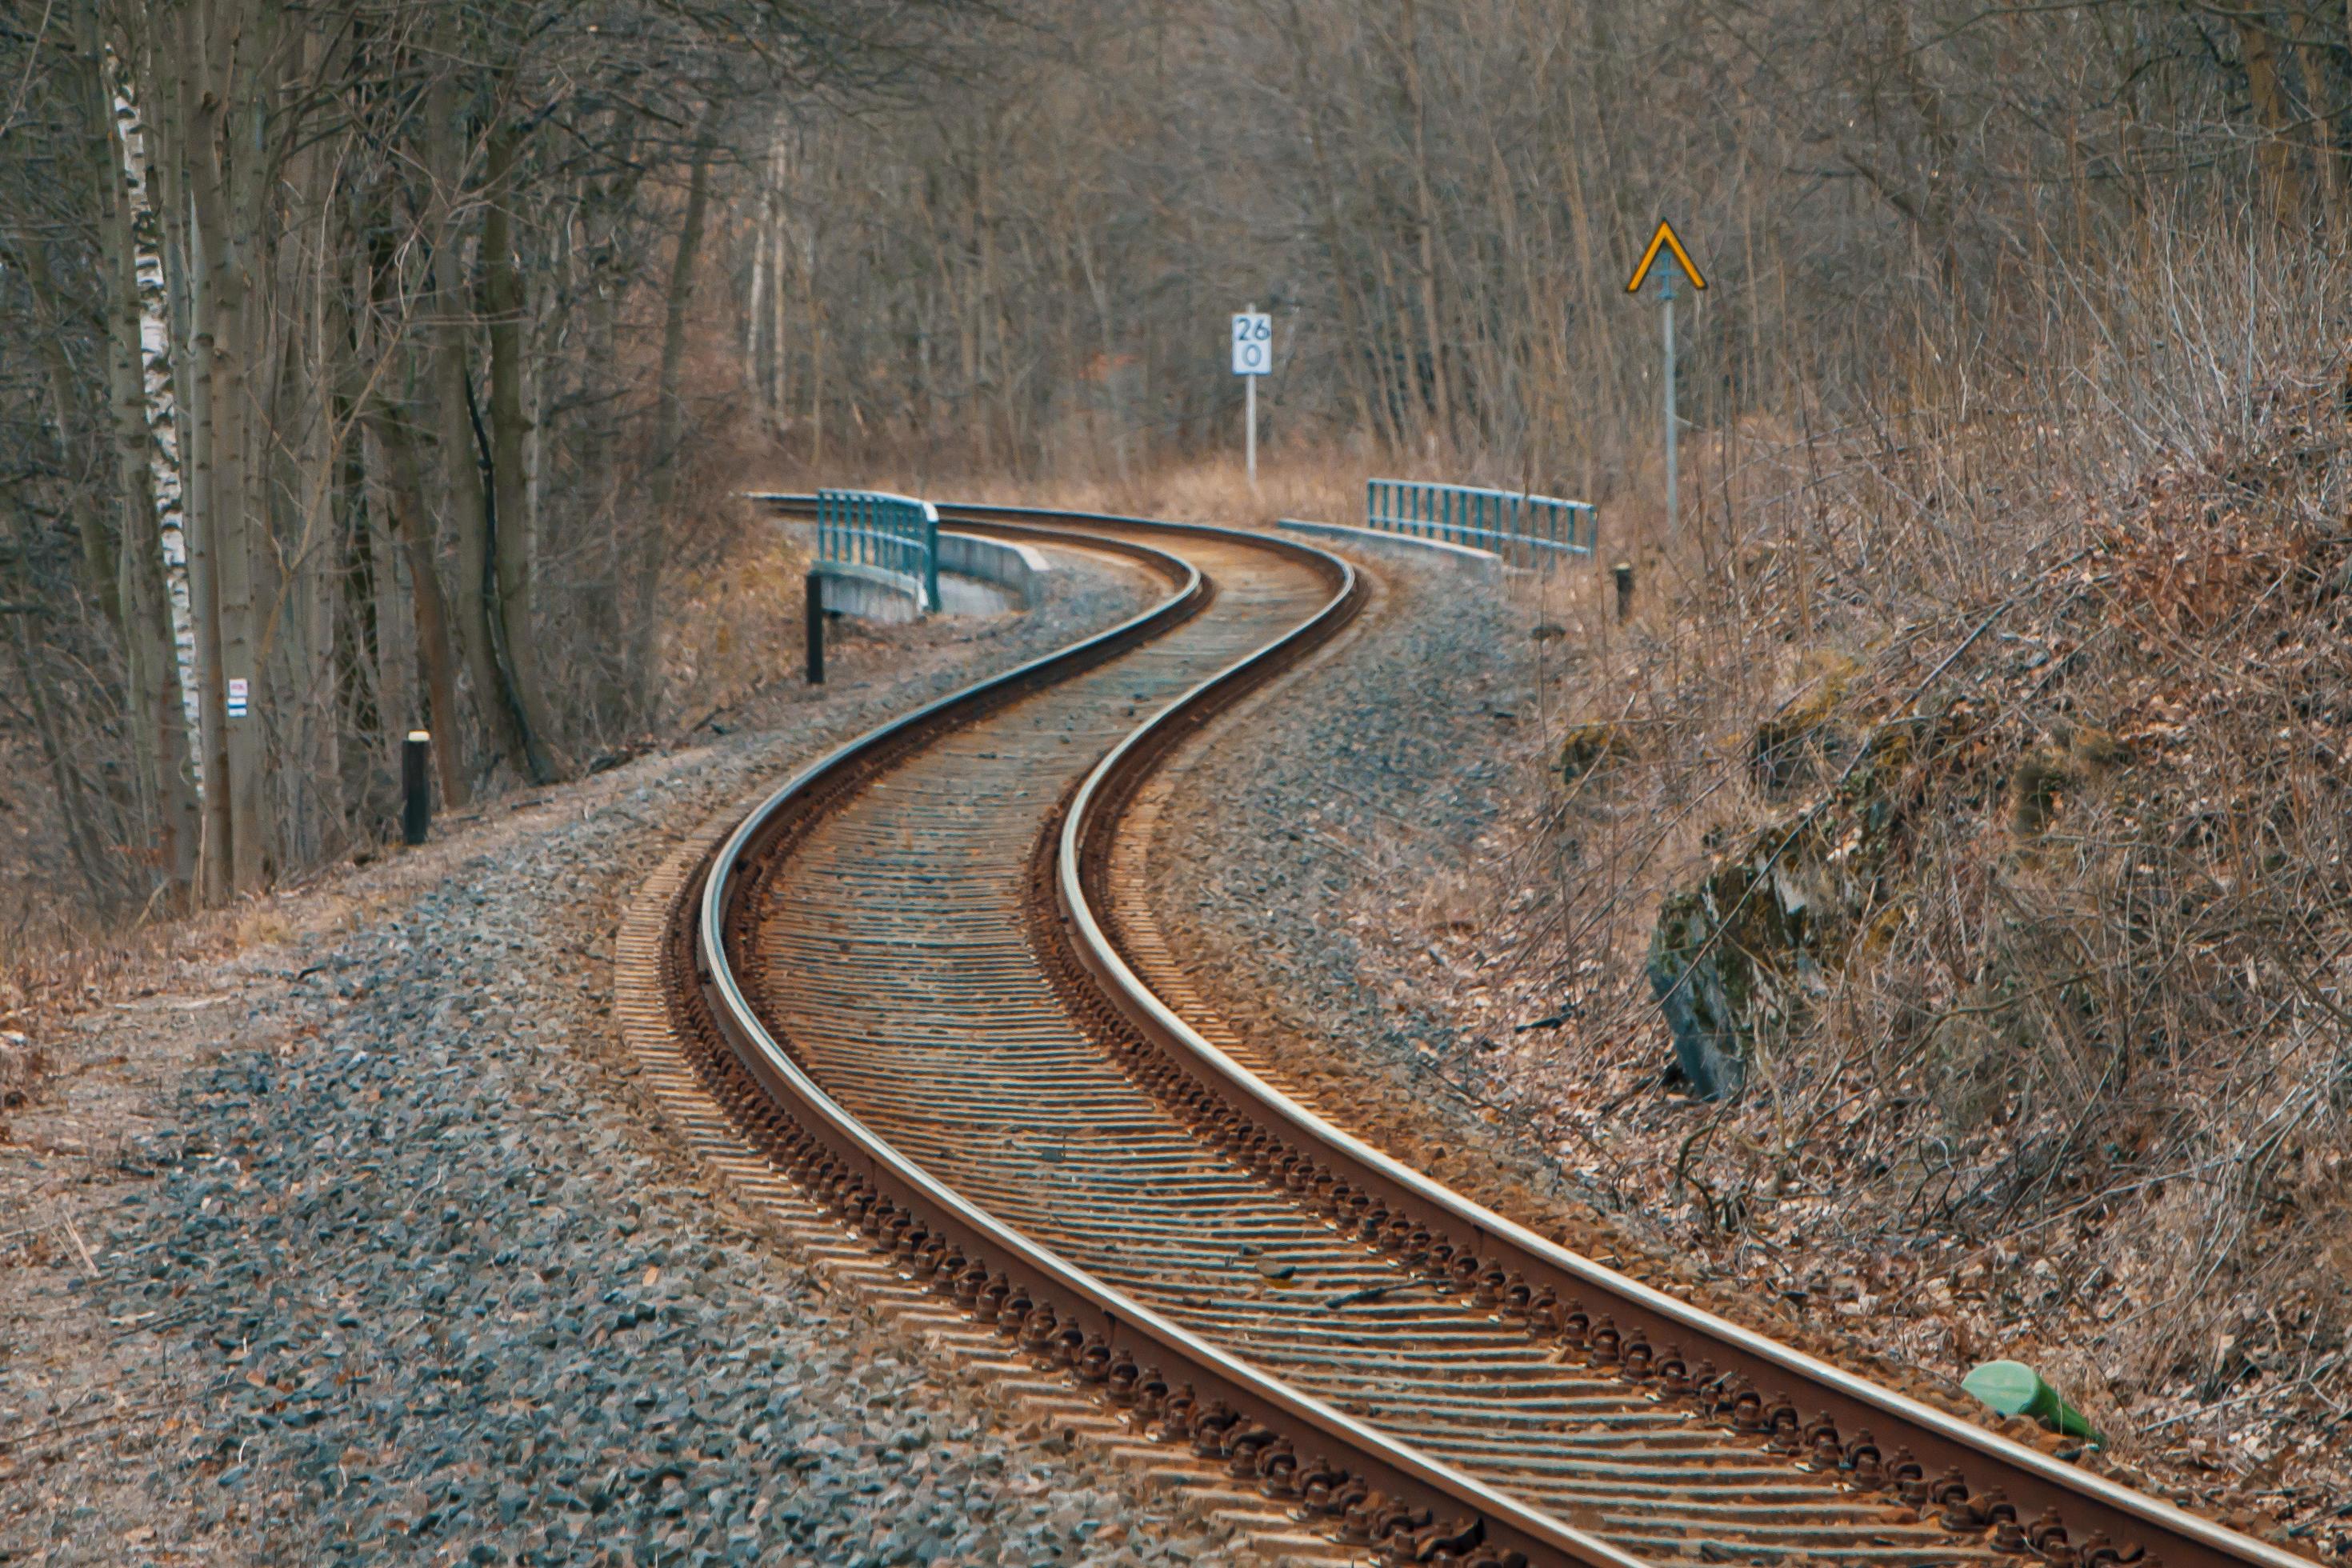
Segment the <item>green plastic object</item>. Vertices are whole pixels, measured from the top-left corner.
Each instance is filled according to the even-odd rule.
[[[2083,1438],[2103,1447],[2104,1438],[2083,1415],[2032,1368],[2015,1361],[1999,1360],[1979,1364],[1962,1380],[1963,1390],[2002,1415],[2026,1415],[2061,1434]]]

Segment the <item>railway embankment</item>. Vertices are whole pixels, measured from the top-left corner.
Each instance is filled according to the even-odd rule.
[[[272,903],[247,922],[250,939],[140,996],[109,998],[51,1041],[58,1068],[13,1116],[0,1171],[0,1563],[751,1561],[834,1564],[978,1561],[1217,1562],[1215,1542],[1065,1445],[1021,1441],[1002,1405],[926,1377],[901,1337],[709,1197],[643,1113],[608,1009],[615,913],[649,866],[729,798],[889,714],[1132,612],[1150,585],[1074,564],[1044,608],[837,659],[823,696],[778,688],[719,742],[664,752],[449,830],[433,844]]]
[[[1154,893],[1181,961],[1245,1033],[1277,1042],[1413,1162],[1532,1224],[1586,1227],[1639,1271],[1748,1321],[1969,1408],[1957,1380],[1987,1359],[2028,1360],[2084,1405],[2109,1441],[2097,1464],[2311,1552],[2352,1552],[2352,1473],[2344,1468],[2352,1211],[2344,1154],[2342,805],[2344,553],[2340,407],[2329,389],[2268,401],[2242,435],[2100,497],[2013,500],[2014,557],[1925,563],[1885,595],[1801,544],[1759,546],[1741,565],[1742,600],[1650,586],[1622,621],[1600,581],[1499,593],[1451,574],[1381,568],[1402,591],[1354,653],[1295,682],[1281,717],[1189,753],[1172,784]],[[1675,1003],[1744,1083],[1698,1083],[1675,1039]]]

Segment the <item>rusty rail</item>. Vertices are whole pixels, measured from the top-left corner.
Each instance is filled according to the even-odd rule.
[[[824,816],[925,746],[1181,626],[1210,607],[1216,589],[1195,567],[1132,536],[1247,547],[1313,570],[1328,592],[1298,622],[1190,686],[1127,733],[1085,775],[1046,843],[1065,954],[1093,993],[1072,1005],[1135,1087],[1209,1148],[1328,1227],[1360,1240],[1477,1318],[1518,1329],[1559,1363],[1681,1410],[1848,1492],[1909,1509],[1947,1533],[1942,1554],[1913,1532],[1884,1542],[1889,1562],[2019,1558],[2063,1568],[2242,1563],[2307,1568],[2306,1560],[2092,1475],[1684,1303],[1592,1262],[1448,1191],[1302,1108],[1202,1038],[1137,976],[1097,913],[1106,853],[1125,801],[1181,737],[1335,634],[1361,603],[1361,584],[1339,559],[1293,542],[1190,525],[999,507],[946,506],[942,512],[996,531],[1052,539],[1048,522],[1083,525],[1087,542],[1150,563],[1171,586],[1168,599],[1121,626],[884,726],[803,771],[755,810],[717,852],[682,946],[709,1021],[768,1099],[777,1158],[909,1269],[1161,1435],[1184,1438],[1395,1560],[1482,1565],[1564,1561],[1625,1568],[1646,1559],[1558,1510],[1278,1374],[973,1201],[843,1104],[766,1022],[750,993],[765,976],[753,909],[762,880]],[[1862,1525],[1843,1525],[1855,1549],[1820,1550],[1803,1534],[1790,1557],[1868,1558]]]

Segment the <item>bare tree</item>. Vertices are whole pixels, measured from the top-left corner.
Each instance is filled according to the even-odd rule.
[[[814,95],[869,96],[938,58],[938,26],[959,10],[854,0],[622,7],[589,28],[553,26],[560,5],[411,0],[320,13],[267,0],[70,0],[0,29],[0,59],[12,84],[0,268],[0,327],[37,349],[37,375],[5,383],[9,601],[8,643],[37,700],[16,715],[51,756],[52,804],[79,879],[98,903],[236,897],[384,831],[400,734],[429,724],[445,795],[458,803],[502,777],[546,782],[656,721],[663,542],[707,509],[675,460],[710,404],[680,386],[696,313],[698,235],[744,163],[727,130],[774,121]],[[646,266],[683,219],[687,232],[666,274]],[[71,559],[72,592],[58,595],[57,565]]]

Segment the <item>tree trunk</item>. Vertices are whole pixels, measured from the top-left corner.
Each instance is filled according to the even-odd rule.
[[[445,79],[432,89],[425,137],[430,177],[436,189],[433,267],[437,319],[435,397],[439,421],[438,436],[457,560],[453,601],[474,690],[476,710],[496,753],[527,777],[530,772],[519,714],[497,655],[488,596],[490,588],[488,502],[469,417],[468,322],[457,209],[463,173],[455,87]]]
[[[585,440],[581,452],[582,521],[595,521],[598,570],[591,580],[586,618],[589,633],[607,653],[598,660],[595,710],[599,725],[608,730],[621,730],[639,709],[629,650],[630,636],[625,603],[638,530],[652,526],[643,508],[622,506],[619,496],[621,456],[609,416],[597,426],[601,437]],[[614,363],[618,351],[617,282],[593,268],[583,304],[583,345],[592,363]]]
[[[718,106],[715,100],[702,116],[694,144],[688,193],[665,300],[665,325],[656,395],[656,431],[653,466],[656,517],[666,519],[676,494],[675,466],[683,422],[679,385],[697,262],[707,213],[710,164],[715,152]]]
[[[763,331],[769,279],[769,228],[763,218],[754,218],[752,229],[751,271],[743,333],[743,364],[752,389],[763,395],[767,381]]]
[[[193,883],[200,828],[180,677],[163,571],[162,532],[155,495],[133,216],[125,156],[100,62],[94,9],[88,15],[84,41],[91,60],[85,95],[91,140],[88,156],[96,191],[105,301],[111,435],[121,508],[121,545],[115,559],[128,679],[127,721],[154,843],[155,862],[176,899],[184,900]]]
[[[1421,47],[1417,5],[1408,3],[1402,12],[1402,39],[1399,49],[1408,110],[1412,120],[1413,169],[1421,317],[1430,368],[1434,433],[1444,451],[1451,453],[1456,446],[1447,339],[1440,307],[1437,247],[1439,226],[1427,134],[1428,110],[1421,77]]]
[[[707,216],[710,166],[716,147],[718,103],[715,100],[705,110],[696,133],[687,198],[666,295],[665,323],[656,394],[656,426],[653,460],[653,506],[648,526],[643,530],[635,573],[628,678],[633,685],[639,718],[648,716],[657,689],[655,636],[663,539],[672,522],[677,487],[677,464],[684,418],[679,386],[697,263]]]
[[[281,832],[289,818],[301,826],[299,864],[312,864],[342,850],[352,840],[352,822],[342,783],[346,673],[352,666],[339,655],[354,635],[340,610],[349,512],[358,499],[349,482],[358,380],[349,303],[336,257],[345,253],[347,205],[334,198],[334,167],[345,149],[323,140],[295,150],[287,187],[300,193],[299,221],[288,226],[303,238],[289,248],[287,299],[301,303],[283,363],[279,429],[299,431],[288,452],[290,468],[284,493],[300,503],[286,520],[296,531],[278,548],[285,580],[281,633],[289,725],[293,738],[281,775]],[[354,524],[360,539],[366,537],[363,513]]]
[[[415,656],[425,695],[428,729],[445,805],[461,810],[471,803],[471,780],[467,767],[447,601],[439,578],[436,542],[416,437],[393,400],[411,384],[407,329],[414,316],[405,300],[395,301],[399,261],[390,236],[389,212],[380,212],[371,247],[368,295],[373,307],[361,338],[372,370],[363,395],[366,460],[378,477],[393,538],[407,568]],[[387,339],[376,337],[373,322],[394,321],[394,302],[403,306]],[[404,732],[417,716],[404,708],[394,722]],[[378,565],[387,582],[397,575],[387,559]]]
[[[488,198],[481,238],[482,296],[490,349],[489,414],[497,637],[520,726],[528,775],[535,785],[553,782],[566,772],[555,744],[532,625],[533,544],[525,499],[528,477],[524,451],[528,423],[522,402],[521,372],[522,300],[513,247],[511,217],[518,137],[511,121],[502,112],[489,132],[486,184]]]
[[[815,225],[812,224],[805,243],[806,264],[803,270],[808,310],[811,366],[809,397],[811,429],[811,468],[821,469],[824,458],[824,302],[818,289]],[[976,385],[976,382],[968,374],[967,386]],[[971,355],[967,346],[966,361],[969,371]]]
[[[427,697],[434,749],[445,801],[454,810],[470,804],[470,783],[464,766],[447,604],[438,579],[428,515],[425,508],[421,464],[410,432],[397,415],[378,404],[368,425],[381,456],[388,510],[410,574],[417,653]]]
[[[205,280],[215,298],[214,417],[215,447],[215,560],[221,619],[222,667],[226,681],[246,681],[247,705],[241,719],[231,703],[227,731],[228,854],[231,893],[257,893],[266,880],[263,817],[266,710],[271,699],[264,674],[254,589],[256,538],[267,529],[266,480],[253,415],[259,393],[254,379],[264,335],[252,304],[253,281],[267,275],[259,219],[270,188],[258,165],[265,104],[237,63],[245,47],[255,61],[269,58],[265,5],[229,7],[215,16],[207,58],[230,62],[230,78],[216,85],[218,110],[199,106],[195,188],[205,251]]]
[[[2252,105],[2262,124],[2263,136],[2257,146],[2257,160],[2275,216],[2283,220],[2298,208],[2301,194],[2289,132],[2290,116],[2279,67],[2278,49],[2265,13],[2238,14],[2232,18],[2239,38]]]
[[[2331,78],[2330,52],[2313,12],[2299,5],[2294,13],[2297,56],[2302,76],[2302,94],[2309,119],[2309,132],[2314,165],[2328,221],[2340,224],[2346,216],[2346,196],[2341,163],[2335,145],[2336,127]]]
[[[770,334],[771,355],[767,401],[776,429],[781,433],[788,415],[787,363],[788,318],[787,279],[790,270],[790,235],[784,220],[781,175],[783,153],[781,136],[777,144],[775,177],[780,181],[771,204],[771,232],[774,273],[772,289]]]
[[[141,138],[125,148],[135,156],[124,164],[134,193],[134,242],[139,247],[142,307],[142,385],[149,394],[151,464],[156,498],[164,592],[192,784],[201,797],[200,759],[207,754],[187,518],[190,501],[188,460],[194,444],[191,429],[193,306],[189,277],[188,212],[184,179],[168,153],[183,143],[176,74],[163,69],[154,51],[173,47],[174,35],[160,29],[137,41],[124,67],[143,101]],[[201,816],[187,838],[187,854],[197,854],[202,834]],[[152,239],[137,222],[142,215],[155,226]]]
[[[204,71],[196,9],[184,9],[170,143],[187,191],[187,269],[191,297],[190,487],[184,511],[203,689],[200,710],[205,742],[201,880],[207,903],[225,902],[238,888],[235,847],[240,745],[226,712],[226,691],[232,674],[228,628],[234,599],[243,632],[247,573],[243,563],[242,465],[234,414],[222,408],[233,395],[229,384],[240,346],[242,278],[230,264],[219,163],[221,104]],[[237,655],[249,671],[249,650],[241,635]],[[250,720],[239,720],[233,728],[249,734]]]
[[[339,848],[349,836],[341,778],[341,683],[335,613],[341,437],[336,412],[351,392],[348,321],[331,260],[343,224],[328,194],[338,150],[331,139],[306,137],[292,143],[274,174],[281,236],[261,277],[271,279],[268,308],[256,311],[257,365],[268,365],[256,446],[255,553],[261,651],[271,702],[263,718],[271,758],[268,805],[271,850],[289,865],[313,865]],[[295,30],[282,68],[286,80],[310,79],[320,62],[320,42],[308,29]]]

